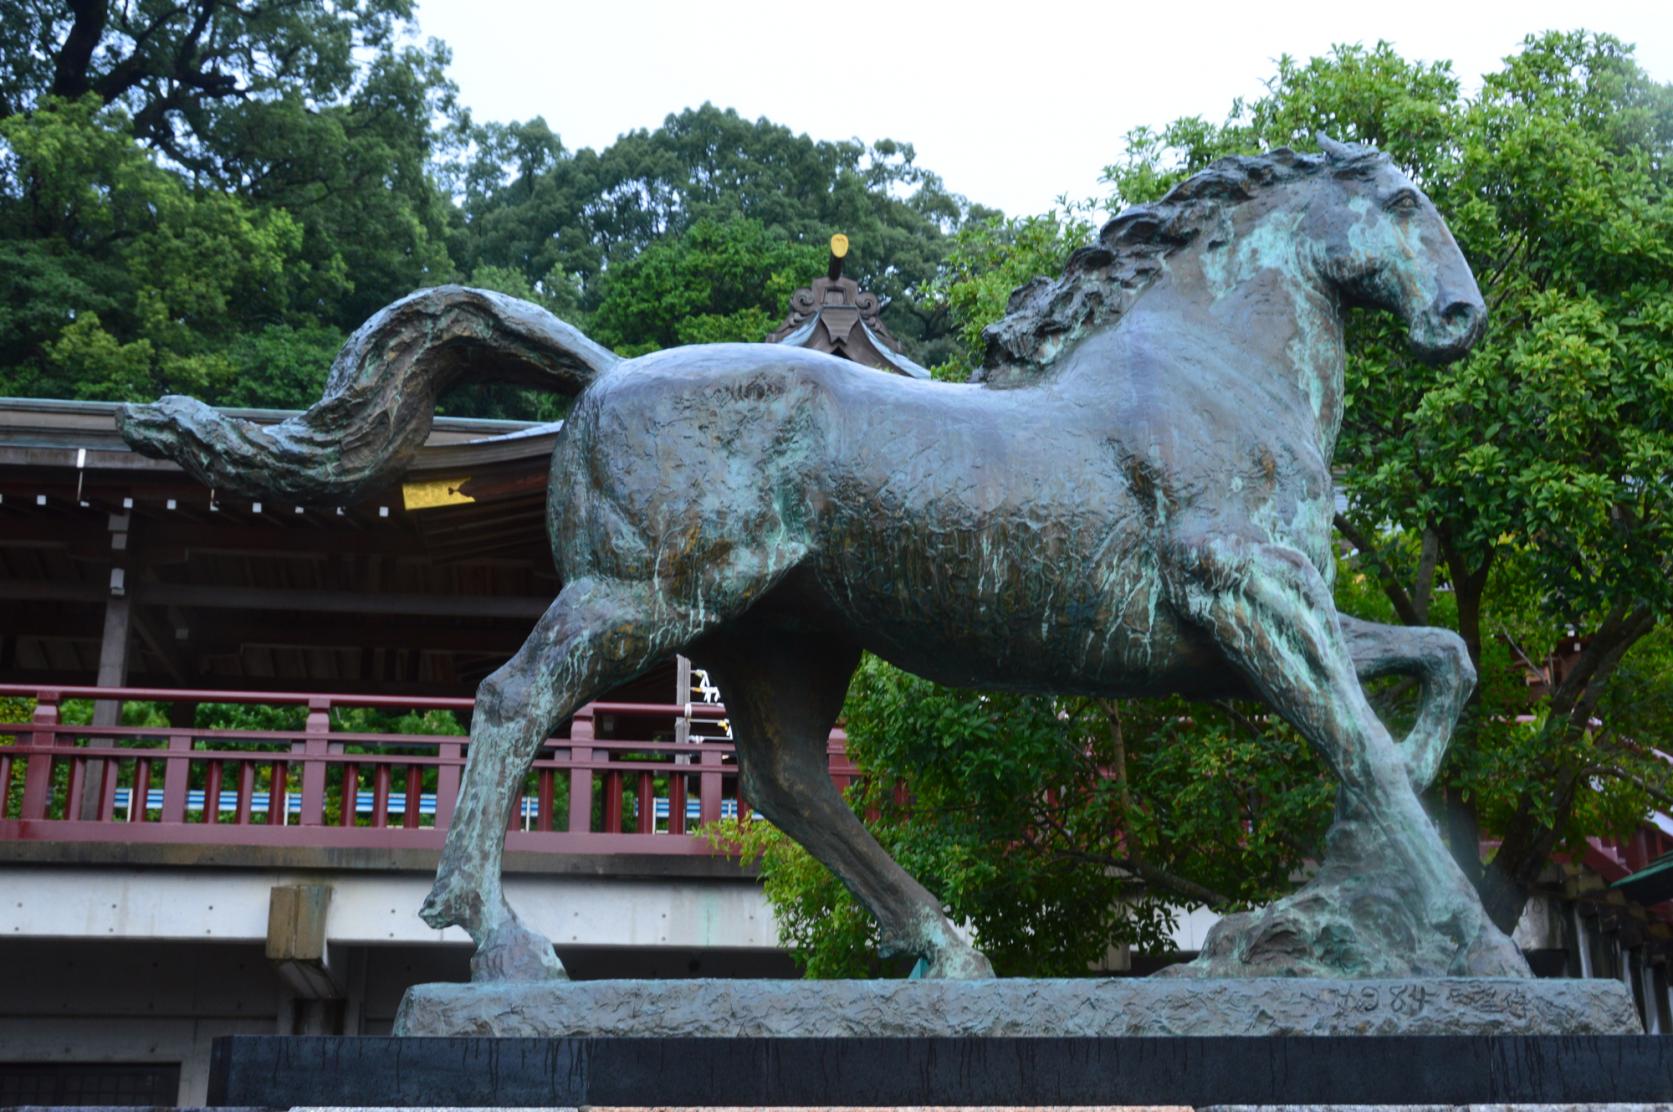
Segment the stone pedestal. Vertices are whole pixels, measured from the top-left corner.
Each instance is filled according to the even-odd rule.
[[[1673,1101],[1673,1039],[1642,1035],[1627,989],[1618,982],[1485,979],[1323,981],[1294,978],[1263,980],[1007,980],[976,982],[615,981],[416,986],[403,1001],[394,1038],[239,1036],[215,1040],[210,1103],[223,1106],[484,1107],[1137,1106],[1581,1104]]]
[[[396,1019],[396,1035],[419,1036],[706,1038],[996,1037],[1314,1036],[1357,1035],[1621,1035],[1643,1033],[1629,993],[1620,981],[1473,978],[1335,981],[1294,978],[1201,980],[1124,978],[966,981],[764,981],[758,980],[564,981],[506,984],[428,984],[409,988]]]
[[[236,1036],[215,1040],[209,1103],[225,1107],[293,1108],[298,1106],[464,1108],[955,1106],[1238,1105],[1429,1105],[1643,1103],[1673,1100],[1673,1039],[1641,1036],[1408,1036],[1060,1038],[422,1038]]]

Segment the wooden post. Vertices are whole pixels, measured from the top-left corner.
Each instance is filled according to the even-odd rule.
[[[128,650],[131,620],[131,601],[127,589],[126,577],[130,557],[129,536],[130,515],[126,512],[109,515],[108,524],[112,555],[96,684],[100,687],[125,687],[128,673]],[[104,811],[103,791],[106,785],[105,760],[88,759],[85,764],[78,803],[80,816],[98,818]],[[96,700],[91,724],[96,727],[120,726],[122,704],[116,700]],[[95,735],[89,738],[89,748],[114,748],[114,739]]]
[[[281,979],[300,997],[313,1000],[339,997],[343,993],[330,961],[327,933],[327,910],[332,890],[327,884],[277,885],[271,891],[265,952]]]
[[[683,655],[676,655],[676,690],[674,703],[682,708],[682,714],[675,720],[674,742],[683,744],[689,741],[690,719],[683,711],[692,701],[691,661]]]
[[[129,558],[129,514],[110,514],[109,527],[111,538],[112,560],[105,610],[97,683],[101,687],[119,687],[125,685],[128,671],[128,647],[130,628],[130,601],[127,591],[126,577]],[[93,726],[114,726],[120,723],[121,703],[114,700],[97,700],[94,705]]]
[[[329,754],[330,718],[330,700],[323,698],[312,698],[310,702],[305,728],[307,738],[301,745],[304,760],[302,776],[300,825],[319,826],[324,824],[324,810],[327,764],[324,758]]]
[[[438,766],[437,781],[435,827],[444,830],[450,826],[461,781],[461,758],[464,742],[457,740],[440,742],[438,752],[443,762]]]
[[[171,734],[168,739],[168,758],[164,761],[165,777],[161,821],[168,823],[184,823],[186,819],[186,809],[192,737],[188,734]]]
[[[700,791],[700,822],[705,825],[716,822],[721,818],[722,774],[722,754],[711,746],[705,745],[701,747],[700,766],[703,770],[699,775]]]
[[[26,775],[20,815],[22,819],[45,819],[51,799],[51,785],[54,759],[50,753],[37,752],[30,755],[25,765]],[[60,696],[57,691],[42,690],[37,696],[36,707],[31,721],[37,728],[58,725]],[[55,744],[56,734],[44,730],[38,730],[28,735],[32,748],[44,749]]]
[[[571,748],[572,767],[570,771],[568,831],[572,833],[588,833],[591,829],[593,778],[591,770],[581,766],[593,760],[593,750],[588,743],[595,739],[592,707],[588,705],[576,713],[571,724],[570,737],[575,743]]]

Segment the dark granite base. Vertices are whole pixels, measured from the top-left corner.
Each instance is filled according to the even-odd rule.
[[[518,1039],[231,1036],[214,1041],[209,1092],[211,1105],[411,1107],[938,1105],[1326,1104],[1635,1103],[1673,1101],[1673,1039],[1654,1036],[1419,1037],[865,1038]]]

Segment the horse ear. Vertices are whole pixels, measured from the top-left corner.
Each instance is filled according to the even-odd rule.
[[[1323,131],[1315,132],[1315,139],[1322,151],[1333,161],[1344,161],[1354,158],[1356,153],[1352,147],[1334,140]]]

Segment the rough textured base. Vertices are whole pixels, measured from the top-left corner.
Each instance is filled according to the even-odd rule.
[[[1225,916],[1210,929],[1198,959],[1163,970],[1166,977],[1489,978],[1530,976],[1528,965],[1515,944],[1488,921],[1477,896],[1459,874],[1450,903],[1431,905],[1437,893],[1425,886],[1375,824],[1341,818],[1330,828],[1320,869],[1301,889],[1264,907]],[[1437,918],[1427,917],[1423,909],[1438,906],[1448,910]]]
[[[1220,980],[1100,979],[957,981],[775,981],[751,980],[606,981],[418,985],[406,991],[394,1026],[397,1035],[536,1037],[787,1037],[1444,1035],[1641,1034],[1642,1028],[1624,984],[1610,980],[1453,979],[1332,981],[1292,978]]]

